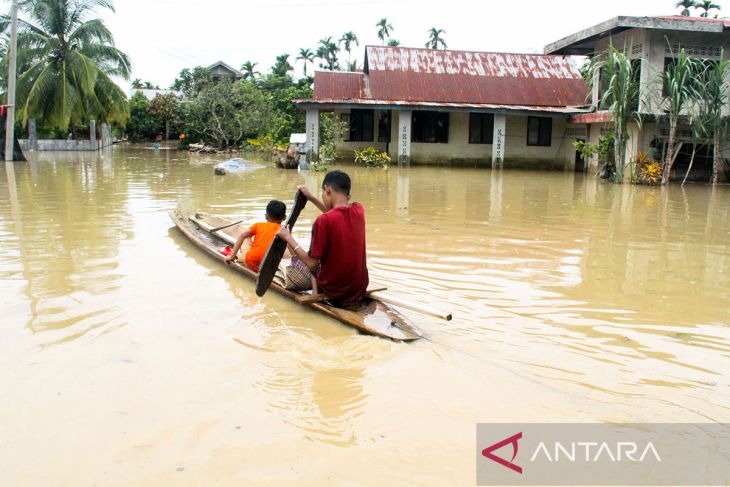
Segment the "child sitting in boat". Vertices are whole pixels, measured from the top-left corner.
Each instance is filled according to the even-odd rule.
[[[265,222],[254,223],[251,227],[245,230],[240,234],[230,255],[226,257],[225,261],[228,265],[239,257],[239,252],[246,239],[253,238],[250,249],[246,251],[241,260],[247,267],[257,273],[261,263],[272,241],[278,232],[285,217],[286,207],[282,201],[276,200],[271,200],[266,207]]]
[[[290,266],[286,268],[286,282],[290,283],[287,288],[305,290],[315,281],[321,293],[327,295],[331,302],[341,305],[349,305],[357,302],[365,296],[369,281],[366,259],[365,214],[363,206],[359,203],[350,203],[351,178],[345,173],[336,169],[325,175],[321,190],[322,200],[313,195],[309,189],[302,186],[298,190],[323,213],[314,222],[310,247],[308,252],[296,242],[287,228],[283,226],[277,234],[286,241],[293,256]]]

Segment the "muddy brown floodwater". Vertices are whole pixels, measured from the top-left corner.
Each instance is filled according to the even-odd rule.
[[[29,162],[3,165],[0,184],[0,484],[9,486],[86,485],[321,485],[329,483],[384,485],[473,485],[475,481],[475,426],[477,422],[596,421],[729,421],[730,412],[730,188],[694,185],[661,189],[603,184],[591,176],[561,173],[430,168],[374,170],[343,166],[354,178],[353,198],[366,206],[369,267],[373,280],[387,283],[392,294],[454,313],[452,323],[408,313],[430,338],[406,345],[366,336],[278,296],[255,297],[253,284],[202,254],[175,229],[165,212],[176,207],[257,221],[272,196],[290,203],[297,185],[319,186],[323,175],[266,168],[238,175],[213,176],[215,158],[118,146],[105,155],[41,154]],[[316,212],[310,205],[302,214],[294,235],[305,240]]]

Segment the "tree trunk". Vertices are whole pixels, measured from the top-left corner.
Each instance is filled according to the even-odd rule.
[[[165,122],[165,141],[169,140],[169,119],[166,119]]]
[[[693,164],[696,152],[696,144],[693,144],[692,151],[692,153],[690,163],[684,178],[682,182],[682,186],[684,186],[691,171]]]
[[[674,160],[675,145],[676,129],[677,124],[675,120],[670,120],[669,139],[666,152],[662,177],[662,183],[663,185],[668,183],[671,170]]]
[[[715,130],[714,136],[713,159],[713,168],[712,172],[711,183],[714,185],[718,183],[719,176],[720,162],[720,155],[719,146],[720,142],[719,131],[716,127]]]

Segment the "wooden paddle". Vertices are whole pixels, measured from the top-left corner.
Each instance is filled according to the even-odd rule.
[[[264,295],[272,283],[280,262],[285,252],[287,246],[286,242],[277,235],[272,242],[260,265],[259,273],[256,283],[256,294],[260,297]],[[284,225],[291,231],[301,211],[305,206],[307,202],[306,197],[298,190],[294,200],[294,205]]]
[[[214,228],[210,229],[209,232],[211,234],[230,227],[243,223],[244,220],[240,220],[238,221],[221,226]]]

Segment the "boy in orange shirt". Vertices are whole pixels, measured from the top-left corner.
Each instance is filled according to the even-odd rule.
[[[265,222],[254,223],[251,227],[240,234],[230,255],[226,257],[225,261],[228,265],[236,259],[239,251],[247,238],[253,237],[253,241],[250,249],[246,252],[243,262],[249,268],[255,272],[259,272],[259,267],[271,243],[281,226],[281,224],[285,217],[286,207],[284,203],[278,200],[271,200],[266,207]]]

